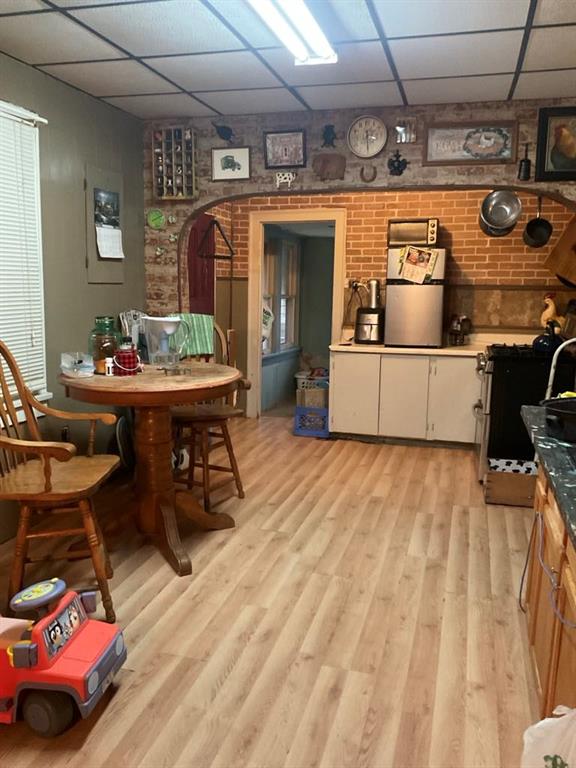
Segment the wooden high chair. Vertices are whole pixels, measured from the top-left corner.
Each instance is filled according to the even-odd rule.
[[[187,469],[175,469],[174,478],[175,482],[185,484],[188,489],[198,486],[203,488],[204,509],[207,513],[211,511],[210,489],[210,471],[228,472],[233,475],[239,498],[244,498],[244,491],[228,428],[228,421],[231,417],[244,415],[244,411],[236,406],[236,391],[222,401],[215,401],[188,406],[176,406],[171,409],[175,452],[179,458],[182,447],[189,446],[189,464]],[[235,348],[235,330],[228,330],[226,335],[219,326],[214,324],[215,346],[218,350],[214,356],[218,362],[235,367],[236,359]],[[212,450],[225,445],[230,465],[226,466],[211,464],[209,456]],[[195,480],[195,471],[198,468],[202,470],[202,481]],[[240,388],[249,389],[251,384],[246,380],[242,380]],[[197,450],[200,460],[196,461]]]
[[[117,416],[107,413],[77,413],[55,410],[38,401],[25,385],[15,359],[5,344],[0,339],[0,500],[18,501],[20,509],[13,561],[9,582],[10,597],[23,587],[25,564],[43,560],[91,558],[108,622],[115,622],[115,617],[108,582],[113,573],[99,525],[94,513],[92,498],[96,492],[119,464],[119,457],[112,455],[94,455],[94,446],[96,423],[114,424]],[[42,441],[36,412],[68,421],[90,421],[90,428],[87,455],[78,457],[75,445],[67,442]],[[83,550],[69,550],[60,556],[51,552],[50,557],[29,557],[29,542],[79,535],[85,536],[87,548]],[[78,527],[56,528],[51,524],[42,525],[46,513],[78,513],[81,523]]]

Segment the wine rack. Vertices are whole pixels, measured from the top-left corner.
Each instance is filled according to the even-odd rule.
[[[192,128],[183,126],[173,126],[154,129],[152,133],[153,175],[153,184],[155,197],[162,200],[182,198],[193,198],[197,196],[195,166],[195,137]]]

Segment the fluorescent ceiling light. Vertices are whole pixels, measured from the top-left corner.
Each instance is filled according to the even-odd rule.
[[[271,30],[291,52],[295,57],[295,64],[299,65],[310,64],[337,63],[337,56],[324,34],[303,0],[250,0],[246,0]]]

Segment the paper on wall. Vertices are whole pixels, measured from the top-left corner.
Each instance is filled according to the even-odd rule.
[[[122,232],[120,228],[101,226],[95,226],[98,252],[100,258],[107,259],[125,259],[122,246]]]
[[[401,263],[401,267],[399,271],[400,277],[411,282],[419,284],[423,284],[427,277],[432,277],[437,257],[437,251],[429,249],[424,249],[413,246],[408,246],[402,250],[400,257]]]

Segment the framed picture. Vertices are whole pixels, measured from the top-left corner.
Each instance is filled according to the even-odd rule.
[[[302,167],[306,167],[306,158],[305,135],[304,129],[295,131],[273,132],[265,132],[264,137],[264,148],[265,166],[267,169],[272,168],[281,168]]]
[[[434,165],[493,164],[512,163],[516,161],[517,125],[515,121],[487,121],[483,122],[445,124],[440,123],[427,126],[425,134],[423,165]]]
[[[250,147],[230,147],[226,148],[212,148],[212,181],[246,180],[250,178]]]
[[[535,177],[535,181],[576,181],[576,105],[568,107],[559,107],[543,108],[539,110]]]

